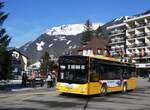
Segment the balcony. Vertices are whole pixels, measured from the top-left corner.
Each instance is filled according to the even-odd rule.
[[[135,44],[131,44],[126,46],[128,47],[126,48],[134,48],[135,46]]]
[[[149,57],[150,57],[150,56],[147,56],[147,54],[145,52],[143,56],[142,57],[141,53],[137,54],[135,52],[134,57],[140,58],[145,57]]]
[[[140,43],[134,45],[134,47],[142,47],[146,46],[146,43],[144,43],[140,42]]]
[[[110,45],[117,44],[124,44],[126,42],[122,40],[116,40],[115,42],[111,42],[109,43]]]
[[[142,37],[146,36],[146,33],[142,33],[134,35],[134,37]]]
[[[127,29],[132,29],[136,27],[135,23],[133,22],[128,23],[126,25]]]
[[[125,34],[125,31],[123,30],[113,30],[115,31],[111,31],[109,34],[111,37],[114,36]]]
[[[143,21],[139,21],[141,22],[135,21],[137,22],[132,22],[127,24],[126,27],[127,25],[127,29],[130,29],[128,30],[133,29],[143,27],[147,25],[148,24]]]
[[[133,56],[131,55],[133,54],[131,50],[126,50],[126,54],[129,56]]]
[[[135,25],[135,28],[137,28],[141,27],[146,26],[146,23],[141,23],[137,25]]]
[[[150,46],[150,38],[146,37],[145,38],[145,42],[146,46]]]
[[[150,36],[150,32],[146,32],[148,33],[145,33],[145,36]]]
[[[136,35],[134,34],[129,34],[127,37],[127,39],[132,39],[136,37]]]
[[[145,54],[145,57],[150,57],[150,52],[145,52],[144,56]]]
[[[147,22],[145,26],[150,27],[150,20],[148,23]]]
[[[140,57],[141,55],[136,53],[132,55],[135,57]]]

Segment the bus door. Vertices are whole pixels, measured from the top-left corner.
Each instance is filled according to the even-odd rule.
[[[89,93],[90,95],[95,94],[99,94],[100,92],[100,86],[99,79],[100,75],[99,72],[98,68],[99,70],[98,66],[98,62],[94,61],[94,59],[90,59],[90,69],[89,73],[90,71],[89,75],[90,79],[89,77]]]
[[[123,78],[126,79],[127,79],[127,83],[128,85],[127,86],[128,90],[135,89],[136,87],[136,83],[135,72],[135,68],[133,67],[125,67],[124,69]]]

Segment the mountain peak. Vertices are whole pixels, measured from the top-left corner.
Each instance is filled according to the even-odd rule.
[[[84,30],[84,24],[71,24],[67,25],[62,25],[57,27],[53,27],[49,29],[47,29],[45,33],[49,35],[76,35],[83,32]],[[99,26],[103,24],[101,23],[93,23],[93,28],[95,31],[98,27]]]

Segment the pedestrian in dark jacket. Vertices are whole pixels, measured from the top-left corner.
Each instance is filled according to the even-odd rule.
[[[27,85],[27,80],[28,78],[26,73],[23,73],[22,78],[22,87],[26,87]]]

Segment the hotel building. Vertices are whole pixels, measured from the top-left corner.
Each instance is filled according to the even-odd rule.
[[[110,43],[109,43],[111,46],[111,51],[113,56],[121,59],[121,55],[122,57],[125,53],[127,56],[127,60],[131,59],[133,63],[135,63],[137,70],[138,74],[147,75],[150,73],[150,13],[146,12],[135,16],[123,17],[125,19],[122,19],[122,18],[118,20],[119,19],[115,20],[122,21],[113,25],[108,26],[107,29],[109,32]]]

